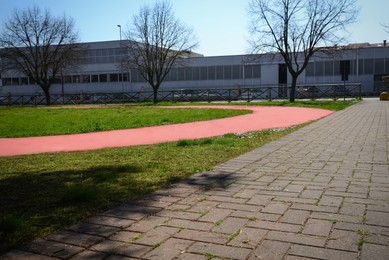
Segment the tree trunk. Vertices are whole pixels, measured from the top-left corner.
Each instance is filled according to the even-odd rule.
[[[153,100],[154,104],[158,103],[158,97],[157,96],[158,92],[158,88],[156,87],[154,87],[153,90]]]
[[[46,105],[49,106],[51,105],[51,99],[49,89],[50,89],[50,85],[48,86],[41,86],[41,87],[44,92],[46,101]]]
[[[292,83],[290,91],[290,97],[289,101],[291,102],[295,102],[295,94],[297,82],[297,77],[292,76]]]

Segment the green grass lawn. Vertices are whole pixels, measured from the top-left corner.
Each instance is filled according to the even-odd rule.
[[[86,107],[82,108],[67,107],[35,108],[30,107],[16,108],[0,107],[0,138],[8,137],[44,136],[46,135],[67,134],[93,132],[111,130],[133,128],[198,121],[229,117],[251,113],[249,110],[202,109],[186,109],[182,108],[172,109],[153,107],[147,107],[137,108],[129,106],[117,107],[107,106],[102,108],[97,107],[93,108]]]
[[[91,151],[31,155],[10,157],[0,157],[0,252],[36,238],[45,236],[57,229],[80,220],[102,210],[107,209],[124,201],[139,198],[148,193],[170,185],[178,180],[186,178],[196,173],[208,170],[219,164],[281,137],[299,128],[294,127],[280,130],[268,130],[240,135],[230,134],[219,137],[203,139],[192,141],[186,140],[149,146],[142,146],[106,149]],[[25,117],[24,125],[31,123],[30,117]],[[25,108],[25,113],[38,110],[34,108]],[[183,109],[180,114],[189,113],[190,109]],[[147,109],[151,114],[158,109]],[[140,108],[133,108],[135,113]],[[144,117],[152,117],[146,113]]]

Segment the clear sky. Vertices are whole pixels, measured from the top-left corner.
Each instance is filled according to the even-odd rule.
[[[249,48],[246,38],[249,38],[248,25],[249,20],[247,12],[247,7],[249,0],[171,0],[176,16],[193,29],[199,41],[199,46],[195,51],[208,56],[246,54]],[[43,9],[47,9],[56,15],[65,14],[75,19],[81,42],[114,40],[119,39],[119,23],[124,31],[132,18],[139,10],[142,5],[155,2],[152,0],[32,0],[0,0],[0,23],[4,22],[12,13],[15,8],[23,8],[37,5]],[[389,22],[388,10],[389,6],[388,0],[358,0],[361,12],[357,23],[349,27],[351,35],[349,42],[354,43],[366,42],[375,43],[381,42],[385,39],[389,40],[389,34],[385,32],[380,24]]]

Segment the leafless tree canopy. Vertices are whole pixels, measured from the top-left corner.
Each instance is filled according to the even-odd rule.
[[[315,52],[323,50],[327,47],[342,43],[346,38],[346,27],[351,23],[355,22],[358,11],[356,8],[356,0],[251,0],[249,7],[249,13],[252,21],[251,30],[253,37],[251,44],[254,53],[279,53],[283,58],[290,74],[293,79],[290,96],[291,101],[294,101],[294,95],[297,78],[304,70],[308,64],[308,61]]]
[[[42,12],[38,7],[34,7],[23,10],[15,10],[11,18],[4,24],[2,33],[0,36],[1,58],[3,70],[8,70],[24,74],[35,81],[43,90],[46,96],[46,102],[50,105],[50,96],[49,91],[51,83],[51,78],[55,78],[61,71],[65,71],[78,64],[81,55],[80,46],[77,42],[79,36],[74,31],[74,21],[66,16],[58,18],[52,16],[48,11]]]
[[[168,2],[164,1],[160,1],[151,6],[144,6],[137,15],[133,17],[133,24],[128,28],[127,36],[129,41],[128,52],[128,60],[129,66],[138,70],[142,76],[150,85],[153,89],[154,93],[154,102],[157,102],[157,92],[161,84],[173,66],[182,65],[178,64],[185,59],[179,59],[187,56],[197,45],[192,29],[187,27],[176,18],[172,9],[172,5]]]

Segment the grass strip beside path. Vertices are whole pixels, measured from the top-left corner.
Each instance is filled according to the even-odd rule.
[[[30,107],[16,108],[0,107],[0,138],[9,137],[20,137],[39,136],[82,133],[134,128],[181,123],[198,121],[202,121],[235,116],[251,113],[251,111],[247,110],[207,109],[187,109],[185,108],[173,109],[153,107],[141,107],[143,108],[129,106],[117,107],[105,106],[107,107],[80,107],[76,108],[68,107],[54,107],[50,108],[44,107]]]

